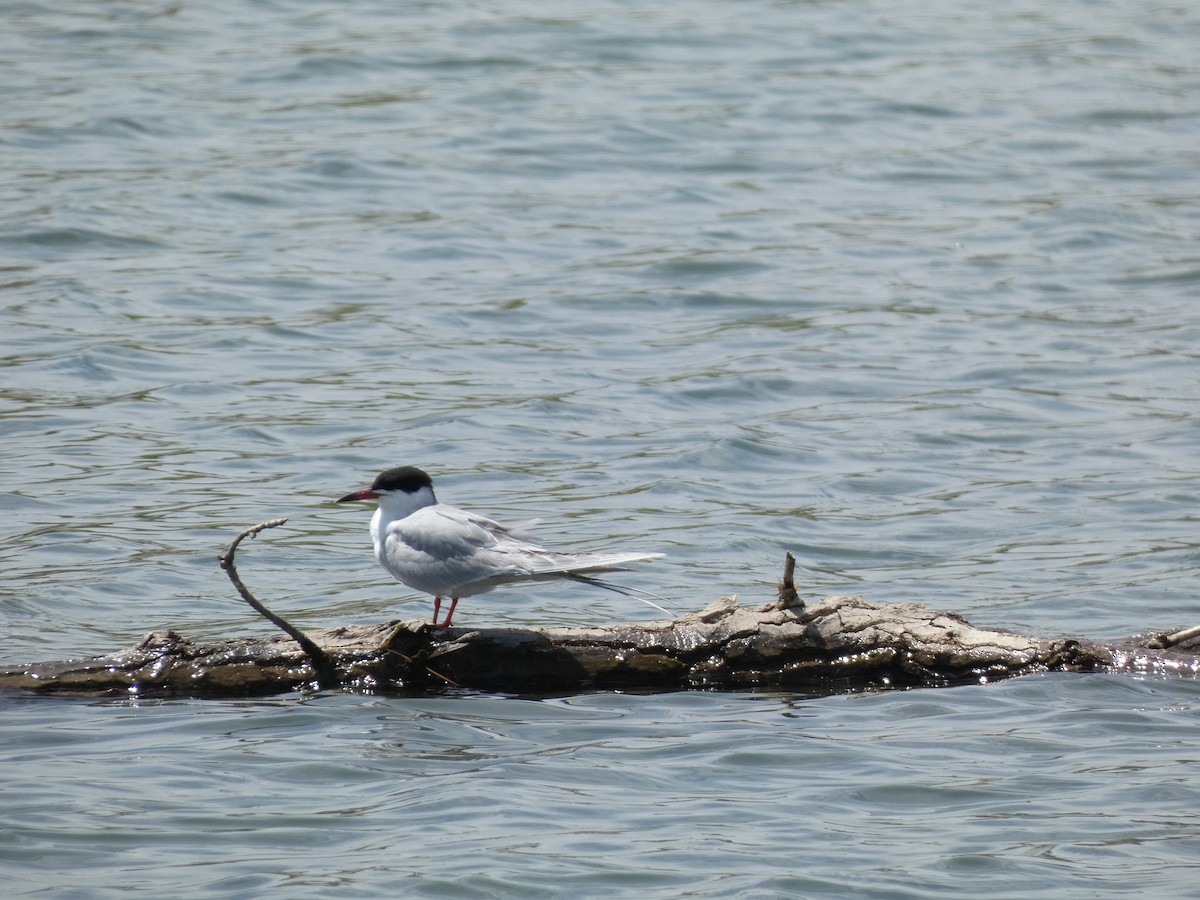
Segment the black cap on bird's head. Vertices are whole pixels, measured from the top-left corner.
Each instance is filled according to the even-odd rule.
[[[337,502],[346,502],[366,500],[375,500],[385,493],[401,492],[407,494],[413,494],[424,488],[432,489],[432,479],[422,470],[412,466],[402,466],[389,469],[379,474],[369,488],[355,492],[339,498]]]

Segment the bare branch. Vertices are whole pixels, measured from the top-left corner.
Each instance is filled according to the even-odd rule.
[[[1195,626],[1190,628],[1172,633],[1159,635],[1148,645],[1160,649],[1175,649],[1190,648],[1200,637],[1200,626]]]
[[[260,523],[243,531],[233,540],[219,559],[220,564],[243,599],[257,612],[283,631],[299,644],[311,661],[320,688],[325,689],[338,685],[336,669],[325,652],[301,631],[286,620],[274,613],[254,597],[241,580],[234,565],[234,556],[239,545],[245,538],[253,538],[266,529],[277,527],[286,523],[287,518],[279,518]]]

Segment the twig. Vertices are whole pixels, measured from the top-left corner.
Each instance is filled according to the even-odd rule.
[[[338,679],[335,667],[326,653],[318,645],[292,624],[271,611],[253,596],[240,579],[234,563],[234,558],[238,545],[247,537],[254,538],[262,531],[285,524],[287,518],[279,518],[260,523],[241,532],[231,543],[219,558],[219,562],[240,595],[252,608],[283,631],[299,644],[311,661],[320,688],[325,689],[337,686]]]
[[[1191,628],[1160,637],[1160,644],[1156,645],[1166,649],[1172,649],[1189,642],[1200,636],[1200,626],[1196,626]]]

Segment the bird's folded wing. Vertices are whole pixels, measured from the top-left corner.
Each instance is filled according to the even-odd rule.
[[[507,537],[507,529],[492,520],[451,507],[440,505],[419,510],[404,518],[391,522],[388,527],[388,533],[415,551],[441,559],[472,555],[481,550],[493,548]]]

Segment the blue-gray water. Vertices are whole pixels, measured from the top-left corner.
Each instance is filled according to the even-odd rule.
[[[1200,621],[1195,578],[1200,548],[1200,9],[1191,4],[874,2],[593,4],[64,2],[6,4],[0,11],[0,439],[3,662],[114,651],[166,626],[196,637],[270,633],[234,596],[215,555],[245,525],[283,514],[290,524],[245,546],[239,565],[253,591],[306,628],[429,614],[429,603],[391,583],[370,559],[366,512],[329,503],[395,463],[429,468],[444,499],[508,520],[542,519],[537,533],[561,547],[665,550],[669,558],[623,577],[691,609],[733,592],[748,603],[769,599],[786,549],[797,553],[805,595],[857,592],[874,601],[919,600],[1017,631],[1109,637]],[[1200,728],[1196,681],[1054,675],[950,690],[816,697],[774,694],[588,695],[537,700],[468,694],[411,698],[330,694],[241,702],[104,703],[0,697],[0,871],[7,896],[568,896],[1180,896],[1194,894],[1200,850]],[[621,596],[542,586],[464,600],[460,624],[608,623],[658,615]]]

